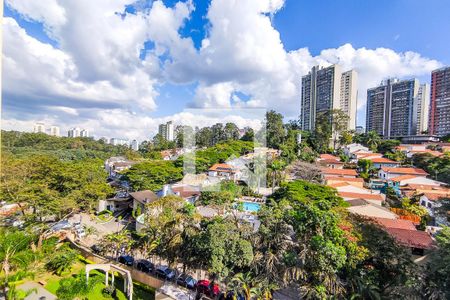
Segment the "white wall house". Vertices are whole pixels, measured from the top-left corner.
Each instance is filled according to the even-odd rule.
[[[354,152],[358,151],[370,153],[371,151],[366,147],[360,144],[354,143],[353,144],[345,145],[347,146],[343,147],[343,151],[345,155],[350,157]]]
[[[394,178],[397,177],[405,175],[412,175],[420,177],[425,177],[429,174],[428,173],[421,169],[415,168],[396,168],[382,167],[378,172],[378,177],[382,179],[389,180]]]

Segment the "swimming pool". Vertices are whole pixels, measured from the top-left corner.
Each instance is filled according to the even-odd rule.
[[[259,210],[261,206],[259,203],[251,202],[241,202],[243,203],[243,207],[245,211],[254,212],[260,211]]]

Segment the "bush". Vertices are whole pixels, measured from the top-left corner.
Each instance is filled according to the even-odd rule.
[[[115,293],[116,290],[114,286],[110,285],[106,287],[102,290],[102,295],[105,297],[114,297]]]

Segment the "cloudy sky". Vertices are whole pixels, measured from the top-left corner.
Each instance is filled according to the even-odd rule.
[[[284,114],[286,119],[297,118],[300,112],[300,79],[314,65],[341,64],[345,70],[353,68],[359,73],[358,124],[364,126],[366,88],[375,86],[383,79],[389,77],[416,78],[429,83],[431,70],[450,64],[450,39],[444,34],[450,32],[450,2],[445,0],[346,0],[191,0],[185,1],[163,0],[152,1],[104,0],[5,0],[3,26],[2,128],[30,131],[36,121],[42,121],[49,125],[58,125],[64,133],[68,128],[76,126],[88,129],[96,136],[147,139],[155,133],[159,123],[170,120],[187,124],[203,120],[200,114],[184,109],[199,108],[228,108],[231,116],[236,109],[261,108],[274,109]],[[246,123],[235,115],[233,119],[242,126]]]

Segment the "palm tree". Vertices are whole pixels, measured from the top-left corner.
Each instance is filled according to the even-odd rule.
[[[240,288],[238,288],[240,292],[244,295],[245,299],[250,300],[252,295],[252,286],[253,278],[251,272],[246,272],[248,273],[239,273],[234,276],[231,281],[233,282],[234,280],[235,284]]]
[[[374,131],[370,131],[366,134],[365,141],[365,142],[369,148],[373,151],[377,151],[376,150],[381,140],[380,136]]]
[[[285,162],[281,160],[274,160],[270,163],[269,167],[272,177],[272,192],[274,192],[275,184],[276,186],[277,181],[279,181],[281,176],[280,175],[281,171],[283,170],[285,166]]]

